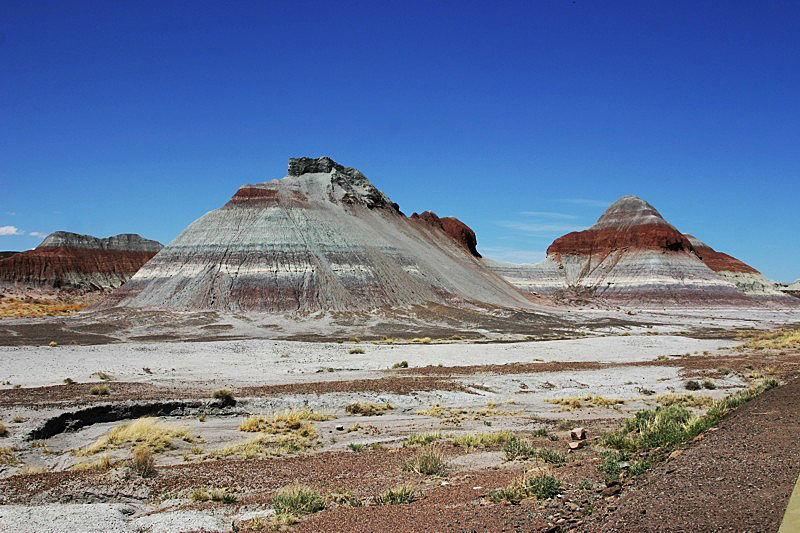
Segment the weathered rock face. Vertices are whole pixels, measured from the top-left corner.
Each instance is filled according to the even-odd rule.
[[[727,254],[715,250],[702,241],[691,235],[686,235],[692,245],[694,254],[698,256],[706,265],[724,279],[732,283],[741,291],[747,295],[756,298],[780,299],[785,295],[778,289],[777,284],[747,264]]]
[[[731,281],[721,276],[694,254],[691,240],[667,222],[650,204],[634,196],[626,196],[613,203],[594,226],[586,230],[565,235],[555,240],[547,251],[547,259],[531,266],[492,262],[489,266],[519,288],[526,291],[560,298],[599,299],[628,303],[636,302],[657,305],[753,305],[754,301],[746,295]]]
[[[0,260],[0,282],[8,285],[81,290],[85,291],[117,288],[125,282],[162,248],[161,243],[143,238],[135,234],[122,234],[107,238],[99,238],[67,232],[59,231],[48,236],[37,248]]]
[[[426,211],[421,214],[413,213],[411,219],[419,219],[438,228],[442,229],[445,233],[467,250],[473,257],[482,258],[481,254],[477,250],[477,239],[474,231],[461,221],[454,217],[449,217],[439,218],[436,214],[429,211]]]
[[[800,298],[800,278],[794,282],[785,286],[778,288],[783,293],[793,297]]]
[[[239,310],[290,313],[311,313],[319,311],[354,311],[425,303],[482,302],[510,307],[530,306],[529,299],[484,266],[444,229],[446,224],[431,212],[406,218],[391,201],[355,169],[340,166],[328,158],[291,158],[287,178],[242,186],[225,206],[208,213],[190,225],[127,283],[105,302],[106,307],[115,305],[140,308]]]

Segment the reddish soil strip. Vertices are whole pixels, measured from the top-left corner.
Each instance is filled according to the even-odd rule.
[[[618,503],[609,507],[605,516],[601,516],[592,526],[596,531],[656,531],[660,532],[711,531],[776,531],[780,524],[790,495],[800,472],[800,379],[768,392],[741,407],[715,431],[674,459],[656,467],[623,491]]]
[[[468,388],[461,384],[453,381],[436,377],[421,377],[403,376],[372,379],[365,379],[345,381],[331,381],[247,387],[240,389],[240,396],[264,396],[276,394],[321,394],[339,392],[386,392],[400,394],[408,394],[412,392],[432,390],[470,392]]]
[[[42,407],[57,407],[71,405],[86,405],[103,402],[115,402],[129,400],[141,401],[173,399],[188,399],[211,398],[211,391],[202,391],[194,388],[164,387],[141,383],[129,382],[115,382],[76,383],[65,385],[9,389],[0,389],[0,406],[21,406],[34,405]],[[106,385],[110,391],[108,395],[92,395],[90,389],[97,385]]]

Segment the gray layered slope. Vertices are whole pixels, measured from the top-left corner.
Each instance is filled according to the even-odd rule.
[[[288,177],[241,187],[226,205],[203,216],[188,227],[104,303],[104,307],[117,306],[140,308],[194,310],[247,310],[273,312],[355,311],[430,303],[457,304],[471,301],[507,307],[531,307],[530,299],[485,266],[443,230],[441,223],[417,217],[408,218],[357,170],[339,165],[327,158],[290,159]]]

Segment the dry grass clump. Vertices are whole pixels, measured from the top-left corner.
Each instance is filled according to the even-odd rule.
[[[86,471],[88,470],[99,471],[111,469],[114,465],[114,463],[108,454],[105,454],[95,461],[91,462],[82,462],[74,464],[71,469],[74,471]]]
[[[377,404],[370,402],[361,403],[359,402],[355,402],[346,406],[345,409],[348,414],[364,416],[377,416],[382,415],[386,412],[393,409],[390,403],[387,402],[383,404]]]
[[[299,518],[289,513],[277,512],[273,515],[268,517],[257,516],[247,522],[246,526],[248,530],[254,530],[258,531],[262,530],[275,531],[286,531],[290,529],[290,527],[298,522]]]
[[[365,352],[362,348],[358,347],[354,347],[356,348],[352,348],[347,352],[352,355],[360,354],[364,354]]]
[[[566,455],[550,448],[539,448],[534,446],[529,442],[521,439],[515,435],[504,444],[503,449],[506,459],[510,461],[517,459],[537,458],[547,463],[559,465],[567,464],[568,460]]]
[[[393,364],[391,368],[394,369],[407,368],[409,367],[409,363],[404,360]]]
[[[439,432],[434,433],[416,434],[411,436],[407,438],[403,441],[403,447],[416,446],[421,446],[429,444],[433,442],[447,438],[445,435]]]
[[[8,431],[6,426],[4,423],[0,422],[0,437],[7,437],[8,435]]]
[[[84,308],[88,304],[80,303],[76,304],[57,300],[38,299],[30,297],[18,298],[9,297],[0,299],[0,318],[32,318],[52,316],[67,316],[76,312]]]
[[[570,397],[549,399],[545,400],[549,403],[562,406],[561,411],[568,411],[573,409],[599,407],[614,408],[625,403],[625,400],[620,398],[609,398],[597,395],[588,395],[584,397]]]
[[[224,387],[223,388],[219,388],[213,391],[212,396],[213,398],[218,400],[225,404],[231,404],[235,403],[234,392],[230,388]]]
[[[19,464],[19,460],[11,447],[0,447],[0,465],[14,466]]]
[[[324,496],[312,488],[304,485],[292,485],[281,489],[277,491],[273,498],[273,506],[278,513],[283,513],[298,516],[310,514],[323,510],[326,504]]]
[[[654,397],[653,400],[659,404],[665,406],[679,405],[684,407],[703,408],[711,406],[714,402],[713,398],[709,396],[703,396],[690,394],[664,394]]]
[[[304,427],[303,431],[280,435],[263,435],[239,444],[232,445],[213,452],[212,456],[217,458],[238,457],[249,459],[264,457],[279,456],[297,453],[319,446],[320,440],[316,431],[309,423],[310,431]]]
[[[309,436],[316,433],[313,427],[308,421],[322,421],[331,419],[333,416],[315,412],[309,408],[301,408],[303,409],[289,410],[279,413],[271,417],[260,415],[253,415],[244,420],[240,425],[239,430],[249,432],[260,432],[272,434],[280,434],[297,433],[302,436]]]
[[[91,375],[96,377],[101,380],[106,381],[111,381],[114,379],[113,376],[107,373],[102,371],[99,371],[92,374]]]
[[[442,422],[446,424],[456,424],[460,423],[466,418],[470,418],[474,420],[478,420],[485,417],[494,416],[513,416],[521,414],[522,410],[503,410],[494,408],[480,409],[464,409],[444,407],[439,404],[434,404],[427,409],[418,411],[417,413],[424,416],[429,416],[442,419]]]
[[[143,417],[131,422],[122,424],[114,428],[105,435],[83,450],[79,450],[76,454],[80,456],[86,456],[93,455],[107,449],[121,446],[125,444],[141,445],[149,448],[151,452],[158,453],[174,448],[173,439],[180,438],[187,442],[192,442],[192,437],[185,428],[170,427],[162,424],[160,420],[150,417]]]
[[[93,385],[89,391],[91,395],[100,396],[106,396],[110,394],[110,388],[106,385]]]
[[[130,468],[141,476],[144,477],[150,477],[155,475],[155,460],[151,448],[144,444],[140,444],[133,449],[129,463]]]
[[[415,472],[422,475],[433,476],[445,476],[448,470],[448,465],[444,455],[441,450],[431,447],[418,452],[403,463],[403,470]]]
[[[416,500],[416,493],[411,486],[406,485],[388,489],[374,498],[374,502],[379,505],[393,505],[410,503]]]
[[[761,331],[756,331],[744,334],[742,337],[747,339],[743,344],[736,347],[735,349],[740,350],[752,349],[757,350],[785,350],[800,349],[800,330],[796,329],[777,329],[779,330],[763,332]]]
[[[422,338],[414,338],[409,341],[412,344],[429,344],[433,341],[430,337],[424,337]]]
[[[491,432],[466,435],[454,438],[452,442],[454,446],[461,446],[469,448],[486,448],[506,443],[514,437],[511,431],[500,431],[496,432]]]

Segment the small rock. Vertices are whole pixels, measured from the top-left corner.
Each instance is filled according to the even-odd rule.
[[[572,440],[585,440],[587,437],[586,433],[585,428],[581,427],[577,427],[573,429],[572,429],[570,433]]]
[[[342,424],[338,425],[334,428],[338,431],[344,431],[344,425],[340,425]]]
[[[584,440],[578,440],[576,441],[570,441],[568,444],[570,450],[576,450],[582,448],[586,445],[586,441]]]
[[[606,497],[613,496],[617,494],[621,491],[621,485],[616,484],[618,485],[613,485],[608,487],[603,490],[602,494]]]

